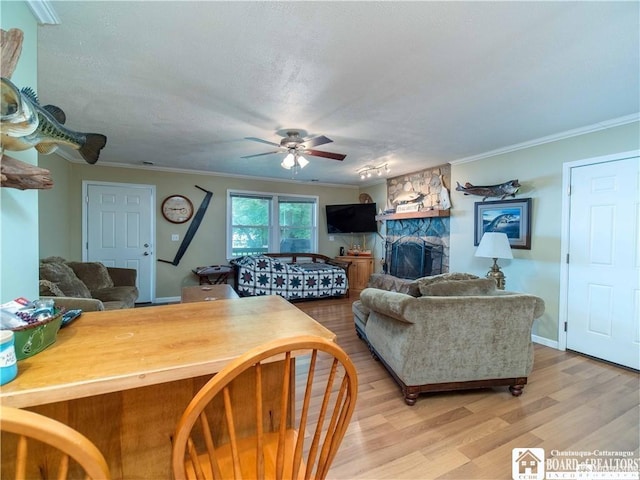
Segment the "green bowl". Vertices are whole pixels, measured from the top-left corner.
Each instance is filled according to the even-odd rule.
[[[61,325],[64,309],[56,310],[56,315],[38,323],[33,324],[15,329],[13,329],[15,342],[15,351],[17,360],[22,360],[41,352],[56,341],[58,331]]]

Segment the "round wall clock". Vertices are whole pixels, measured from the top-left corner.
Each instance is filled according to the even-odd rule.
[[[182,195],[171,195],[162,202],[161,210],[164,217],[168,222],[179,224],[187,222],[193,216],[194,210],[192,202],[186,197]]]

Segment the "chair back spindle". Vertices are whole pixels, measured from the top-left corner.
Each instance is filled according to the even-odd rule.
[[[251,350],[230,363],[210,380],[193,398],[179,422],[174,439],[172,463],[175,479],[193,478],[206,480],[254,478],[295,479],[322,479],[326,477],[344,436],[355,407],[357,392],[357,375],[354,365],[344,351],[334,342],[316,336],[301,336],[273,341]]]

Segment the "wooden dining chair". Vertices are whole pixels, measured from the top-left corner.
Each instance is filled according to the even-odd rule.
[[[334,342],[315,336],[299,336],[270,342],[253,349],[231,362],[202,387],[189,404],[178,424],[173,445],[173,471],[176,479],[321,479],[325,478],[345,434],[355,407],[357,392],[357,373],[352,362],[345,352]]]
[[[55,479],[78,478],[78,474],[83,474],[83,478],[97,480],[110,478],[109,468],[103,455],[91,441],[74,429],[58,421],[34,412],[6,406],[0,406],[0,429],[2,433],[2,478],[13,478],[17,480],[41,478],[46,479]]]

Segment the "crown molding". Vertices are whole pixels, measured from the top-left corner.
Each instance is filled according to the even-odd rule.
[[[59,25],[61,22],[52,4],[49,0],[25,0],[40,25]]]
[[[255,181],[301,184],[310,184],[328,187],[333,187],[359,189],[361,185],[351,184],[337,184],[312,180],[307,180],[287,179],[268,177],[258,177],[250,175],[235,174],[200,170],[192,170],[180,168],[155,166],[156,165],[136,165],[113,162],[103,162],[92,166],[98,167],[119,168],[141,170],[183,174],[194,175],[201,175],[243,179]],[[87,165],[85,161],[79,158],[75,158],[67,152],[59,148],[52,154],[60,156],[71,163],[82,165]]]
[[[453,165],[468,163],[499,155],[537,146],[577,136],[628,124],[635,122],[640,121],[640,113],[636,113],[626,116],[575,129],[517,144],[501,148],[476,155],[447,162]]]

